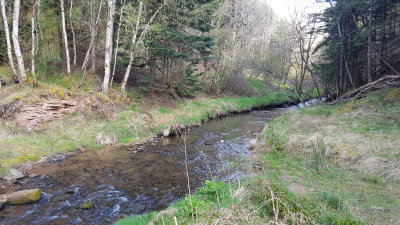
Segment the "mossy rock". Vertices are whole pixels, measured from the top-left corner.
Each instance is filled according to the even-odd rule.
[[[3,198],[7,199],[7,204],[14,205],[26,204],[33,203],[39,201],[42,195],[42,191],[39,189],[34,189],[32,190],[28,190],[20,191],[0,196],[0,198]]]
[[[87,202],[89,203],[85,203],[80,206],[81,209],[87,210],[91,209],[94,205],[94,203],[92,202]]]

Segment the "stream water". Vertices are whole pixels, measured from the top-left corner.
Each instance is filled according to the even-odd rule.
[[[143,214],[151,211],[164,209],[187,194],[187,183],[185,169],[185,159],[183,137],[170,137],[166,138],[158,138],[144,145],[128,147],[110,147],[94,151],[87,151],[77,154],[59,162],[48,163],[34,168],[28,172],[39,176],[25,178],[14,188],[15,190],[35,188],[42,188],[43,196],[39,202],[31,205],[9,206],[0,211],[0,224],[109,224],[125,216]],[[290,108],[281,109],[277,108],[254,111],[247,113],[210,121],[197,128],[192,129],[187,137],[188,163],[191,187],[195,190],[203,185],[205,180],[211,179],[210,171],[221,180],[236,180],[238,176],[247,174],[246,166],[229,167],[228,163],[234,161],[239,163],[248,161],[251,153],[249,142],[256,134],[262,130],[266,122],[281,114]],[[79,206],[86,203],[95,203],[92,208],[85,210]]]

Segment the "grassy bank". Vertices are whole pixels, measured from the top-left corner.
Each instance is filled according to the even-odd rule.
[[[323,224],[400,224],[400,179],[399,175],[400,161],[399,145],[400,129],[400,89],[392,89],[370,94],[366,98],[334,105],[321,105],[295,111],[287,114],[269,123],[258,138],[258,146],[253,155],[254,177],[246,178],[235,184],[209,182],[192,197],[192,205],[187,197],[164,211],[156,212],[143,216],[138,216],[121,220],[116,224],[174,224],[176,219],[179,224]]]
[[[150,99],[142,96],[133,95],[121,100],[119,96],[112,93],[110,97],[91,91],[74,92],[75,83],[79,84],[79,77],[75,75],[61,80],[48,80],[46,84],[42,82],[40,88],[25,87],[18,89],[17,85],[9,86],[2,89],[4,97],[2,101],[4,103],[16,100],[22,100],[27,103],[40,101],[39,96],[45,93],[53,98],[62,98],[61,93],[71,93],[72,97],[89,95],[100,99],[104,104],[108,104],[112,101],[120,105],[111,118],[101,113],[75,113],[58,120],[44,124],[41,131],[26,132],[11,122],[6,120],[0,121],[0,171],[4,173],[12,166],[26,162],[35,161],[52,154],[72,152],[79,148],[92,149],[100,148],[99,138],[112,139],[114,144],[140,143],[161,133],[163,129],[174,124],[199,124],[209,118],[227,114],[231,112],[247,110],[256,107],[281,104],[294,101],[296,97],[290,92],[272,93],[262,97],[235,97],[213,98],[205,96],[189,100],[168,100],[170,105],[159,106],[146,102]]]

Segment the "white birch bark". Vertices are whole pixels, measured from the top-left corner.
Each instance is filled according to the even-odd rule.
[[[87,50],[84,61],[82,66],[82,70],[85,71],[88,63],[90,53],[95,41],[95,38],[97,34],[97,29],[100,19],[101,11],[103,3],[103,0],[101,0],[98,12],[96,21],[94,25],[92,23],[91,32],[91,39],[88,50]]]
[[[139,4],[139,10],[135,28],[132,39],[132,48],[130,52],[130,60],[127,67],[123,81],[121,85],[121,92],[125,94],[127,81],[129,77],[132,65],[134,58],[134,50],[136,43],[137,36],[138,30],[140,24],[140,20],[143,6],[143,0],[141,0]]]
[[[138,40],[137,41],[137,36],[138,30],[140,23],[140,19],[143,6],[143,1],[141,0],[139,8],[139,14],[137,19],[136,26],[133,36],[132,41],[133,48],[131,49],[130,56],[130,60],[122,83],[121,84],[121,92],[125,94],[126,89],[126,85],[129,77],[132,66],[132,65],[134,58],[134,51],[137,47],[143,40],[148,30],[150,25],[155,18],[158,13],[164,6],[165,5],[163,5],[157,9],[157,10],[150,19],[146,25],[144,30],[142,32]]]
[[[71,29],[72,33],[73,45],[73,64],[75,67],[77,58],[76,43],[76,38],[73,24],[72,19],[73,0],[71,0],[70,5],[70,11],[69,16]]]
[[[35,71],[35,35],[35,23],[36,11],[36,7],[38,3],[38,1],[36,0],[33,7],[31,19],[31,38],[32,38],[31,42],[32,46],[31,53],[31,70],[33,80],[33,84],[36,88],[37,84],[37,83]]]
[[[13,75],[16,79],[18,77],[16,69],[14,64],[12,52],[12,45],[10,37],[10,33],[8,23],[8,21],[5,8],[5,2],[4,0],[0,0],[1,6],[1,11],[4,24],[4,28],[5,32],[7,47],[7,53],[9,61],[9,64],[12,70],[13,74]],[[1,87],[1,83],[0,81],[0,85]]]
[[[66,30],[65,14],[64,7],[64,0],[60,0],[61,9],[62,25],[62,32],[64,44],[65,51],[66,57],[66,61],[67,71],[68,75],[71,75],[70,58],[68,46],[68,40]]]
[[[105,72],[103,84],[103,92],[104,94],[108,94],[109,85],[111,68],[111,62],[113,47],[113,23],[114,19],[115,11],[116,0],[108,0],[108,13],[107,24],[106,33],[105,54],[105,64],[104,62]]]
[[[19,40],[19,30],[18,25],[19,27],[20,0],[15,0],[14,3],[13,22],[12,38],[14,47],[14,50],[16,57],[18,65],[19,75],[19,83],[21,83],[25,82],[27,78],[26,75],[23,58],[20,47]]]
[[[120,15],[118,27],[117,31],[117,35],[116,44],[114,52],[114,61],[112,74],[110,83],[110,87],[112,87],[113,82],[115,74],[116,66],[117,57],[118,53],[119,43],[120,36],[120,32],[123,16],[123,12],[126,0],[123,0],[123,2],[120,11]]]

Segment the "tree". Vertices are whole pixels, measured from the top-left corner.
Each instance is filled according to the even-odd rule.
[[[400,21],[399,13],[400,3],[394,0],[338,0],[334,1],[330,0],[325,0],[331,4],[331,7],[326,9],[321,18],[325,24],[322,31],[327,34],[326,39],[317,48],[321,53],[321,63],[318,70],[323,72],[319,74],[323,81],[327,83],[327,86],[336,86],[335,91],[337,95],[350,89],[355,88],[374,81],[384,75],[391,74],[398,74],[400,62],[399,30],[396,27]],[[335,85],[330,85],[333,81]]]
[[[37,86],[37,82],[35,70],[35,55],[36,51],[35,48],[36,42],[35,44],[36,36],[36,29],[35,25],[36,9],[38,4],[38,0],[35,0],[35,2],[32,10],[31,23],[31,42],[32,46],[31,51],[31,71],[33,79],[33,85],[36,86]]]
[[[67,71],[68,75],[71,75],[70,60],[70,58],[68,46],[68,39],[66,29],[65,15],[64,8],[64,0],[60,0],[61,11],[62,23],[62,33],[64,45],[65,50],[66,60]]]
[[[13,21],[12,40],[13,40],[14,50],[18,64],[19,74],[19,83],[23,83],[25,82],[27,78],[25,70],[24,61],[19,42],[19,34],[18,36],[19,30],[19,26],[18,28],[19,23],[20,5],[20,0],[15,0],[14,2]]]
[[[89,23],[91,36],[90,43],[87,50],[84,61],[82,65],[82,69],[84,72],[84,76],[86,71],[86,70],[89,59],[89,56],[92,51],[92,72],[94,72],[95,59],[96,53],[96,41],[98,29],[98,25],[99,25],[102,8],[103,2],[103,0],[100,1],[97,17],[95,17],[93,10],[94,6],[93,1],[95,0],[91,0],[90,6],[91,10],[90,9],[91,15],[91,22]]]
[[[103,84],[103,93],[108,94],[109,85],[111,68],[111,62],[113,47],[113,27],[116,3],[116,0],[108,0],[108,6],[107,27],[106,31],[105,52],[105,64],[104,62],[105,72]]]
[[[74,67],[76,64],[77,57],[76,42],[76,38],[74,28],[72,17],[73,4],[73,0],[71,0],[70,3],[70,10],[69,17],[71,30],[72,34],[73,46],[73,57],[74,55],[73,62]]]
[[[7,54],[9,62],[9,64],[12,70],[14,79],[18,79],[17,71],[16,70],[14,64],[12,52],[12,44],[10,38],[10,33],[8,25],[8,21],[6,12],[5,7],[5,0],[0,0],[2,17],[3,18],[5,35],[6,36],[7,50]],[[0,85],[1,87],[1,83]]]

